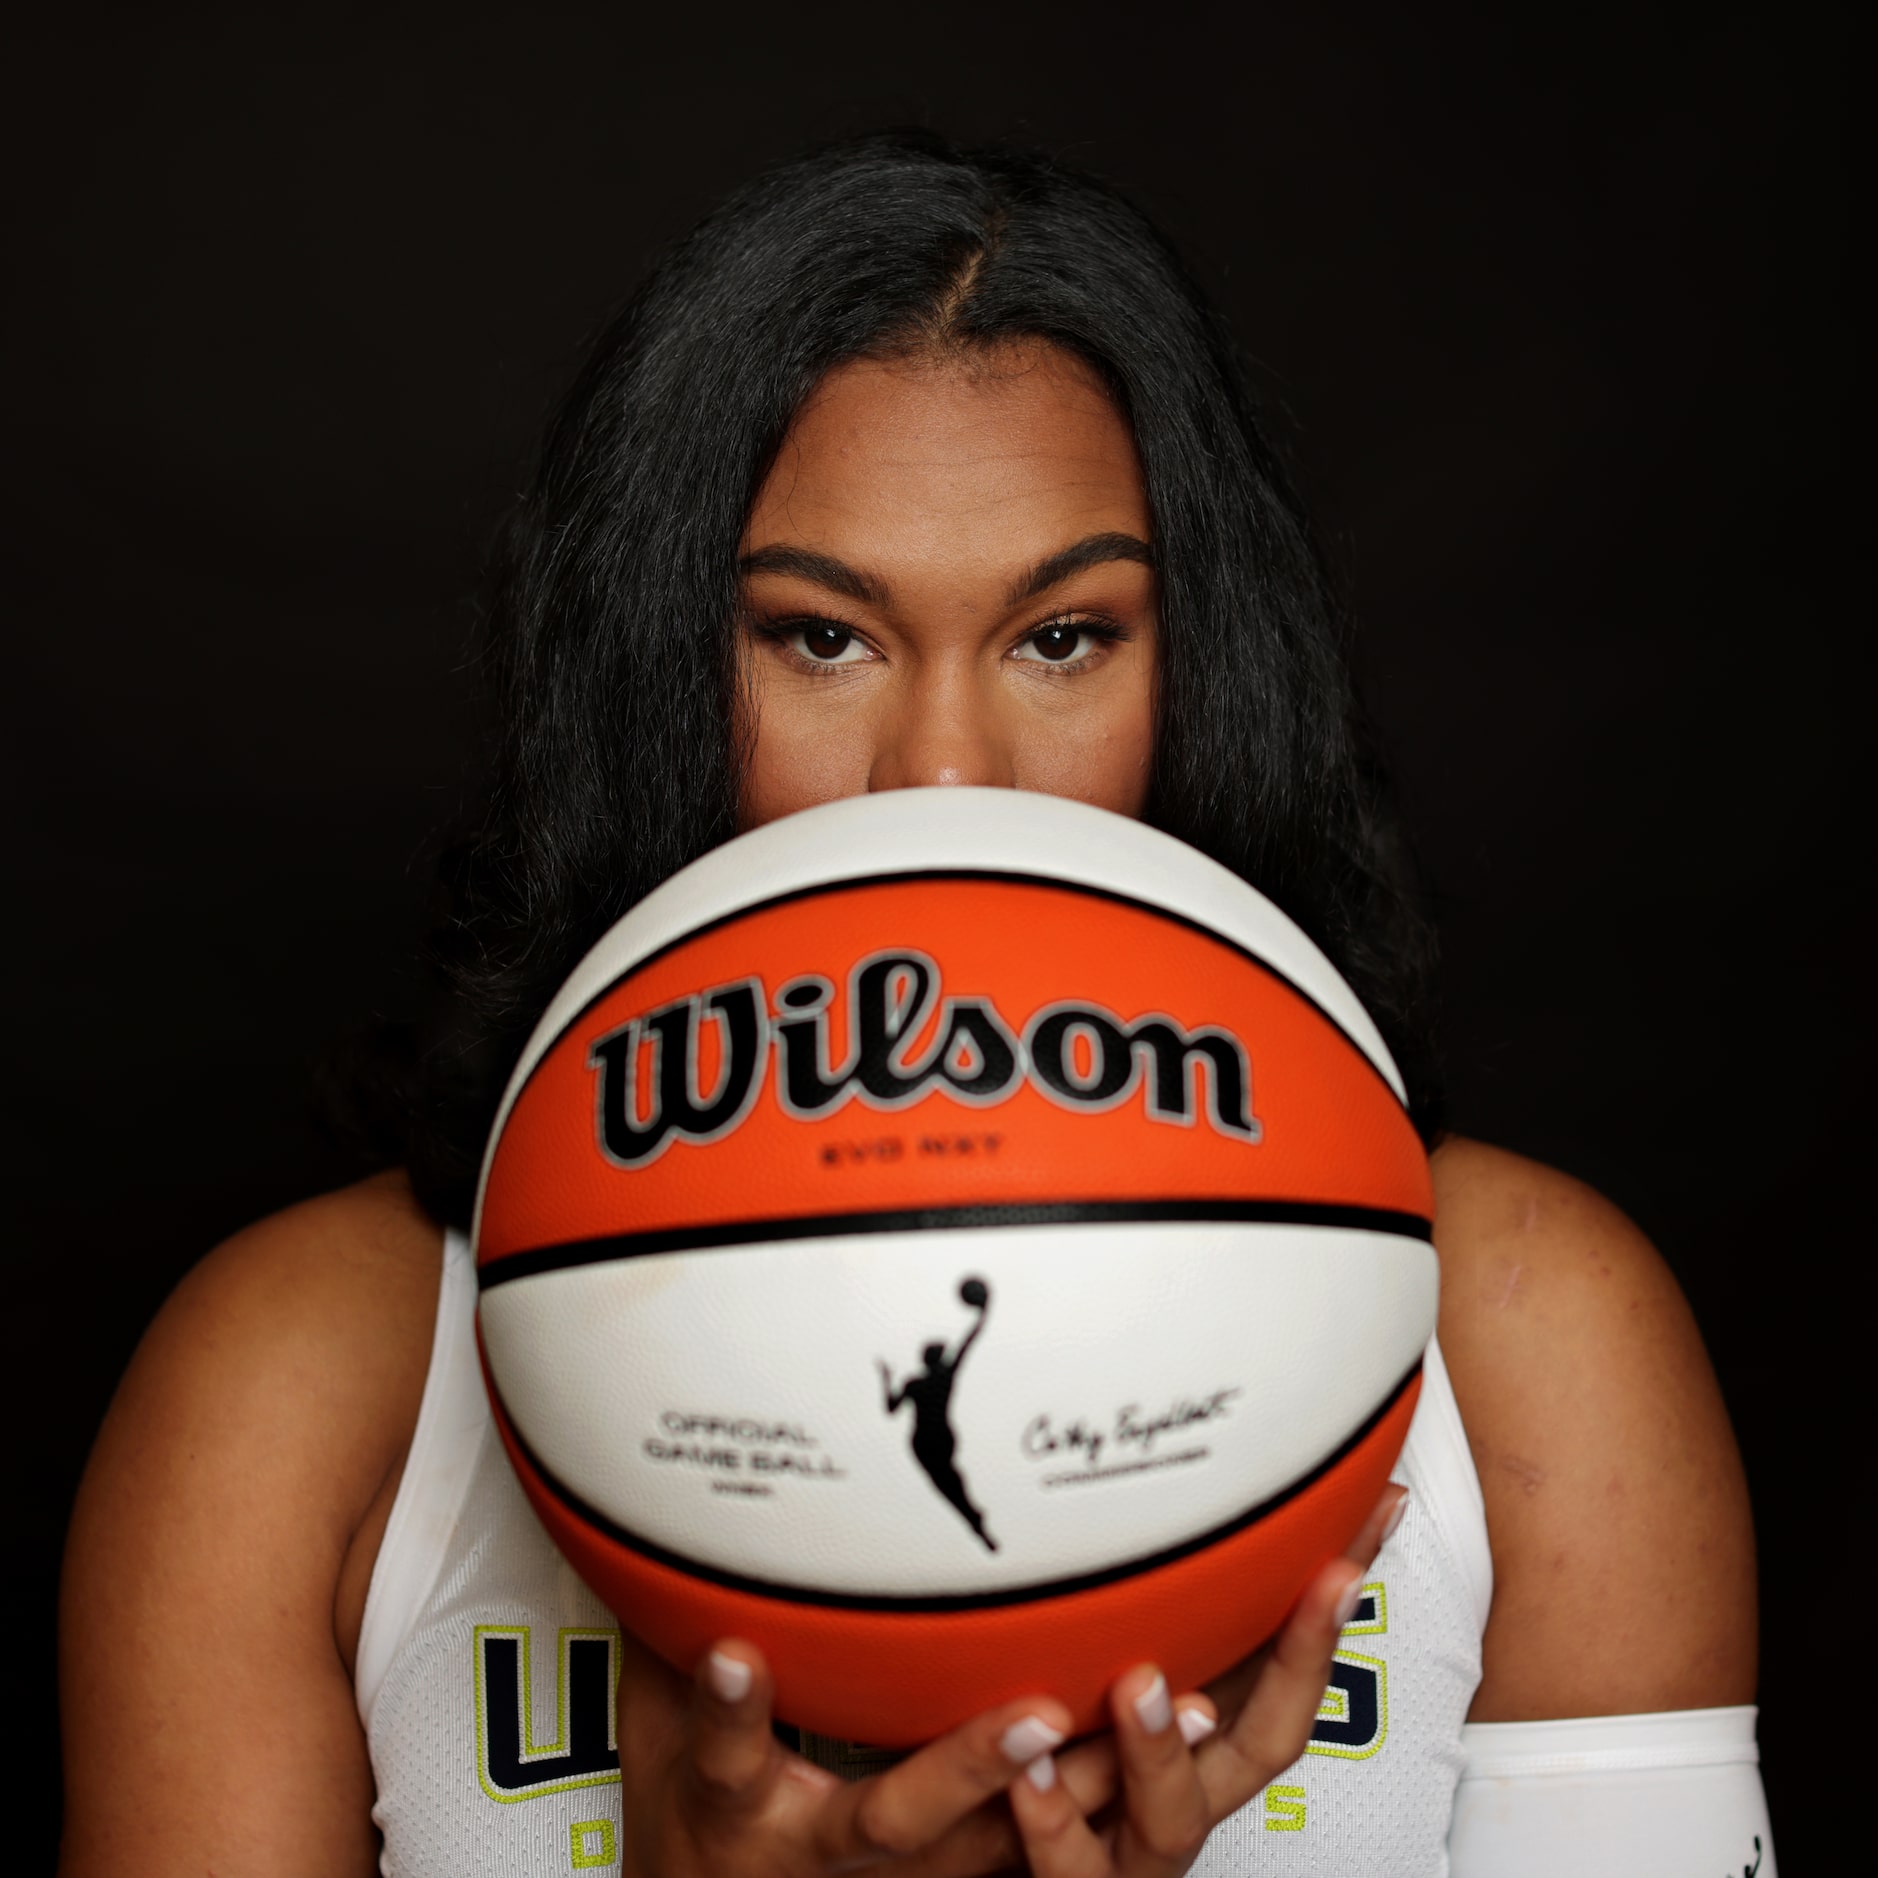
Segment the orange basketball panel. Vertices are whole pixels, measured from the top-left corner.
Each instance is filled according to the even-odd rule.
[[[538,1064],[507,1118],[486,1187],[478,1259],[582,1239],[716,1223],[997,1204],[1277,1198],[1427,1215],[1432,1201],[1425,1153],[1397,1098],[1365,1054],[1304,996],[1220,938],[1127,901],[1036,881],[938,879],[843,885],[730,918],[629,972],[574,1021]],[[836,985],[826,1018],[832,1059],[850,1050],[844,985],[856,960],[896,949],[917,949],[937,966],[944,997],[985,1000],[1016,1035],[1040,1010],[1066,1000],[1104,1008],[1130,1024],[1151,1014],[1232,1033],[1246,1049],[1257,1141],[1149,1117],[1141,1092],[1109,1109],[1067,1108],[1026,1080],[993,1106],[969,1106],[938,1084],[904,1106],[883,1110],[857,1098],[810,1119],[779,1103],[768,1058],[752,1107],[720,1140],[672,1140],[657,1159],[624,1171],[599,1148],[593,1045],[630,1022],[716,986],[759,976],[768,1001],[789,981],[817,975]],[[699,1089],[711,1088],[722,1066],[717,1023],[697,1025]],[[637,1102],[649,1103],[650,1050],[639,1051]],[[930,1142],[965,1141],[965,1152],[925,1152]],[[910,1050],[935,1040],[937,1010]],[[1087,1043],[1076,1039],[1069,1061],[1087,1062]]]

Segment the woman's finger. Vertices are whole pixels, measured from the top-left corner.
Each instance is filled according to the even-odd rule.
[[[1065,1705],[1051,1698],[1038,1697],[1006,1704],[979,1717],[930,1744],[886,1772],[843,1790],[820,1810],[818,1834],[822,1854],[831,1863],[851,1863],[884,1855],[906,1855],[933,1847],[984,1802],[1009,1788],[1022,1771],[1063,1743],[1072,1719]]]
[[[1214,1822],[1191,1749],[1217,1729],[1209,1701],[1197,1695],[1173,1702],[1162,1671],[1150,1663],[1120,1677],[1111,1693],[1114,1744],[1124,1790],[1120,1825],[1107,1829],[1093,1825],[1054,1757],[1038,1761],[1010,1789],[1010,1803],[1032,1878],[1172,1878],[1188,1869]]]
[[[1373,1561],[1390,1535],[1396,1530],[1406,1510],[1409,1490],[1397,1483],[1391,1483],[1380,1498],[1357,1535],[1343,1550],[1342,1557],[1366,1567]]]
[[[685,1758],[695,1793],[706,1817],[699,1823],[709,1825],[710,1815],[740,1816],[761,1803],[782,1754],[770,1729],[770,1712],[773,1687],[767,1664],[755,1646],[737,1639],[715,1644],[696,1671],[688,1720]]]
[[[1116,1847],[1116,1868],[1132,1878],[1156,1878],[1184,1872],[1199,1851],[1214,1821],[1191,1748],[1216,1730],[1216,1724],[1203,1697],[1190,1700],[1177,1712],[1162,1671],[1147,1664],[1120,1677],[1110,1696],[1122,1771],[1124,1800]]]
[[[1010,1787],[1009,1797],[1031,1878],[1114,1878],[1115,1869],[1108,1846],[1091,1827],[1061,1779],[1053,1757],[1046,1756],[1033,1763]]]
[[[1120,1757],[1114,1733],[1105,1729],[1099,1734],[1079,1740],[1055,1757],[1057,1771],[1071,1798],[1085,1818],[1093,1818],[1120,1795],[1122,1781]]]
[[[1328,1681],[1338,1636],[1355,1609],[1366,1572],[1342,1558],[1319,1571],[1291,1615],[1266,1650],[1252,1693],[1235,1720],[1201,1748],[1196,1760],[1215,1819],[1236,1810],[1304,1752]]]

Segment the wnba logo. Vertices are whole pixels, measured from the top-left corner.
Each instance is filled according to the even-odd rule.
[[[869,954],[850,972],[846,1012],[848,1049],[834,1061],[829,1023],[837,992],[831,980],[814,974],[783,983],[772,1015],[763,983],[754,977],[714,987],[633,1019],[596,1040],[587,1059],[597,1075],[597,1134],[605,1155],[623,1167],[647,1164],[674,1138],[703,1143],[721,1139],[744,1121],[758,1097],[773,1044],[775,1096],[784,1113],[806,1121],[832,1114],[851,1101],[891,1112],[937,1091],[968,1107],[996,1106],[1027,1084],[1058,1106],[1083,1111],[1114,1109],[1143,1089],[1147,1116],[1156,1121],[1190,1127],[1201,1112],[1221,1136],[1256,1144],[1261,1127],[1252,1113],[1248,1056],[1237,1035],[1215,1025],[1188,1030],[1167,1015],[1150,1014],[1127,1021],[1099,1005],[1063,1001],[1035,1011],[1020,1036],[987,999],[943,996],[938,964],[921,952],[899,949]],[[705,1024],[715,1025],[718,1063],[711,1090],[701,1088],[700,1039]]]
[[[944,1341],[927,1342],[921,1352],[924,1368],[911,1374],[896,1389],[888,1363],[877,1358],[887,1416],[893,1417],[903,1405],[912,1410],[911,1454],[939,1493],[952,1505],[990,1553],[999,1549],[955,1462],[957,1437],[951,1421],[950,1404],[960,1366],[985,1327],[991,1294],[986,1280],[975,1276],[964,1279],[958,1287],[959,1300],[977,1313],[976,1321],[950,1349]]]

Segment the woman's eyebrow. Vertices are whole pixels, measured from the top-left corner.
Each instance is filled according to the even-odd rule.
[[[1088,568],[1110,561],[1131,561],[1153,568],[1156,562],[1150,544],[1130,534],[1119,532],[1106,532],[1089,536],[1041,560],[1015,582],[1006,597],[1012,607],[1034,597],[1063,580]]]
[[[832,555],[802,547],[776,544],[753,550],[739,559],[739,574],[770,573],[799,577],[862,604],[885,607],[892,603],[888,585]],[[1079,572],[1109,561],[1129,561],[1154,568],[1153,548],[1138,536],[1111,531],[1088,536],[1046,557],[1017,578],[1007,594],[1007,605],[1016,606]]]
[[[886,585],[833,556],[809,549],[777,544],[754,550],[739,559],[740,575],[768,572],[800,577],[862,604],[884,607],[891,602]]]

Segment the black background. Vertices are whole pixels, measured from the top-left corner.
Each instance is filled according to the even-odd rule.
[[[1820,1442],[1840,1461],[1838,1300],[1870,1237],[1853,1192],[1862,1132],[1852,756],[1866,593],[1853,590],[1845,13],[1635,9],[1602,25],[1575,9],[882,6],[466,9],[60,10],[15,44],[6,81],[8,658],[18,785],[8,861],[28,957],[5,981],[23,1113],[12,1126],[16,1281],[5,1321],[14,1410],[16,1712],[47,1757],[56,1548],[85,1449],[139,1330],[187,1265],[228,1230],[353,1171],[316,1123],[309,1064],[350,1021],[408,1009],[432,845],[476,781],[472,597],[479,561],[550,397],[646,257],[757,165],[822,136],[890,121],[1033,139],[1136,188],[1191,248],[1255,354],[1360,614],[1359,674],[1389,740],[1440,901],[1456,1126],[1581,1174],[1620,1202],[1660,1244],[1695,1304],[1745,1449],[1764,1553],[1764,1763],[1785,1863],[1799,1871],[1823,1829],[1799,1756],[1836,1601],[1811,1583],[1846,1576],[1839,1514],[1813,1539]]]

